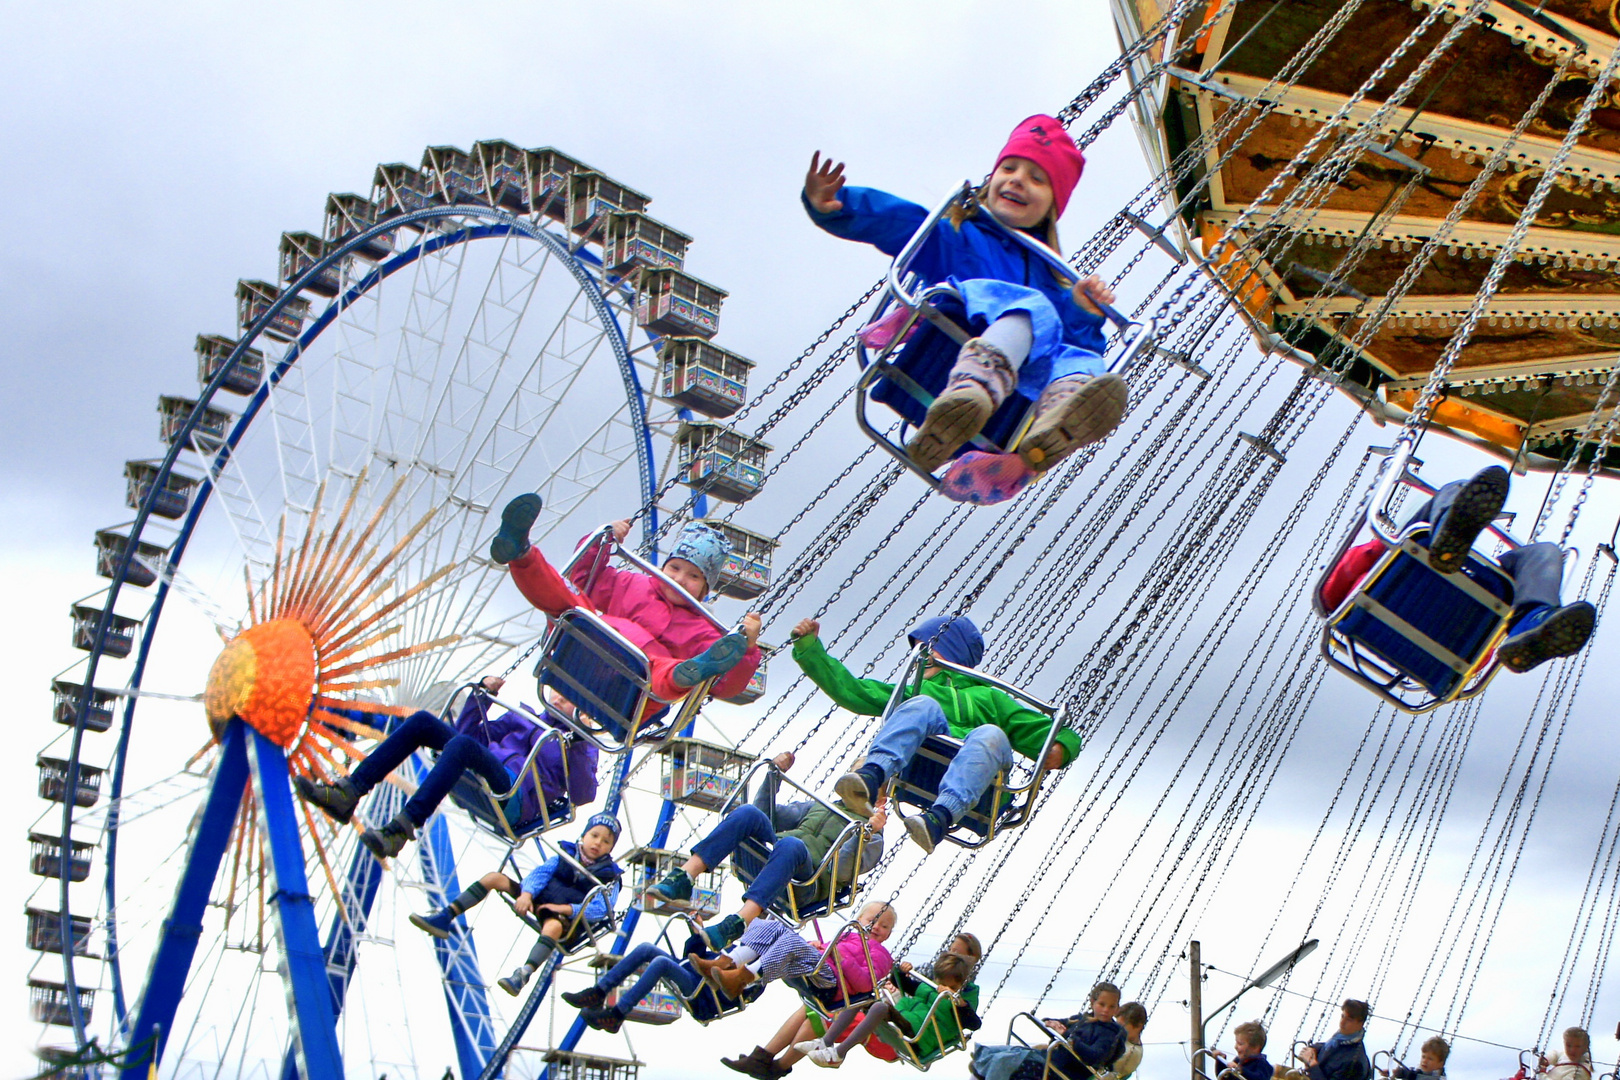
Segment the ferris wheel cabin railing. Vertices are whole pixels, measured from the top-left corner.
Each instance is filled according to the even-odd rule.
[[[1320,648],[1324,658],[1334,668],[1401,711],[1417,715],[1482,692],[1498,669],[1496,649],[1506,635],[1513,607],[1514,585],[1510,575],[1482,552],[1471,551],[1458,573],[1444,574],[1429,566],[1427,556],[1432,527],[1425,522],[1397,528],[1391,511],[1395,493],[1403,483],[1431,495],[1436,490],[1407,473],[1414,445],[1403,437],[1389,453],[1363,519],[1353,523],[1313,590],[1313,608],[1324,621]],[[1388,550],[1343,601],[1329,611],[1324,591],[1337,565],[1350,550],[1364,523]],[[1519,545],[1504,530],[1491,531],[1511,548]]]
[[[871,319],[856,335],[856,358],[862,369],[855,391],[857,425],[872,441],[936,490],[942,490],[942,480],[913,463],[903,444],[904,428],[918,426],[947,381],[950,359],[926,347],[930,338],[940,333],[960,346],[973,335],[958,321],[964,318],[961,293],[947,282],[922,286],[910,266],[926,241],[953,207],[973,205],[975,188],[970,181],[951,193],[922,223],[890,264],[883,292]],[[1033,419],[1033,403],[1013,394],[993,415],[982,432],[962,447],[999,454],[1013,452]],[[1123,376],[1157,341],[1156,324],[1134,321],[1105,304],[1102,311],[1120,332],[1117,358],[1108,366],[1110,371]],[[978,217],[1029,251],[1068,283],[1079,279],[1075,269],[1050,247],[1023,231],[1006,227],[987,212]],[[869,417],[868,406],[874,400],[900,415],[902,427],[899,442]]]
[[[1014,685],[976,669],[952,663],[931,653],[928,642],[918,643],[879,720],[880,727],[905,699],[904,689],[909,685],[913,696],[920,695],[926,669],[933,667],[954,672],[1000,691],[1049,719],[1048,730],[1032,767],[1015,763],[1012,769],[997,773],[990,787],[944,837],[952,843],[972,849],[989,844],[999,832],[1022,825],[1031,815],[1035,793],[1045,774],[1043,764],[1063,723],[1065,710]],[[924,811],[937,801],[940,783],[963,743],[950,735],[928,735],[912,759],[892,781],[897,813],[904,819],[904,804]]]
[[[769,759],[759,760],[744,774],[718,812],[723,816],[739,806],[756,775],[763,773],[762,784],[772,785],[772,802],[783,783],[842,819],[846,822],[820,861],[806,877],[793,879],[769,910],[783,920],[801,926],[807,921],[848,909],[856,902],[866,847],[872,832],[869,822],[853,815],[791,779]],[[771,853],[753,840],[744,840],[732,856],[733,874],[746,885],[752,885]]]

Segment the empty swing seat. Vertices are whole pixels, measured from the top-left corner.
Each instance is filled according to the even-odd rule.
[[[1494,650],[1504,635],[1513,604],[1513,581],[1504,570],[1477,552],[1471,552],[1460,572],[1450,575],[1439,573],[1426,564],[1430,526],[1419,523],[1402,532],[1400,545],[1389,550],[1346,601],[1329,617],[1324,632],[1324,651],[1330,661],[1407,711],[1422,711],[1479,691],[1494,670]]]
[[[600,730],[586,735],[605,734],[615,745],[602,747],[614,753],[636,742],[645,741],[668,707],[639,720],[654,699],[650,688],[648,660],[640,650],[595,614],[577,608],[566,611],[555,619],[535,672],[542,687],[551,687],[575,706],[581,718],[586,718]]]

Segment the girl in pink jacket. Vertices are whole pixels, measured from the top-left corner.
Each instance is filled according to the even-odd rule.
[[[753,920],[735,945],[715,959],[693,960],[698,970],[728,996],[735,998],[752,982],[802,977],[830,1009],[842,1008],[847,998],[869,994],[893,969],[893,959],[884,944],[895,926],[896,913],[888,903],[872,902],[864,906],[855,920],[865,932],[850,927],[835,940],[829,964],[821,964],[823,946],[810,943],[785,923],[770,917]]]
[[[602,566],[586,592],[592,558],[580,559],[569,583],[528,541],[528,532],[543,506],[539,494],[525,494],[511,501],[503,511],[500,528],[490,547],[492,561],[507,565],[515,584],[532,605],[553,618],[575,606],[595,613],[647,655],[653,694],[667,703],[680,699],[691,687],[719,675],[710,692],[720,698],[736,696],[745,689],[761,658],[757,644],[761,617],[752,611],[742,621],[742,631],[724,635],[669,584],[643,573]],[[661,570],[700,602],[713,591],[730,550],[729,542],[717,530],[698,522],[683,529]],[[629,533],[630,522],[620,521],[613,524],[615,538],[621,542]]]

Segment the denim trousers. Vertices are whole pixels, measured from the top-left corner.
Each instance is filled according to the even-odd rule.
[[[997,774],[1011,767],[1013,754],[1006,732],[986,723],[969,731],[960,750],[947,769],[941,781],[937,801],[957,821],[978,802]],[[900,704],[880,729],[866,753],[866,760],[882,769],[886,778],[892,778],[906,766],[927,736],[951,734],[942,707],[932,698],[919,695]]]

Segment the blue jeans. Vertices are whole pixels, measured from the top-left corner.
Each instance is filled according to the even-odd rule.
[[[973,1073],[984,1080],[1009,1080],[1028,1060],[1044,1060],[1044,1055],[1021,1045],[988,1045],[980,1043],[974,1045],[971,1055],[971,1068]]]
[[[767,908],[785,891],[791,879],[808,877],[814,869],[807,846],[796,836],[778,838],[768,816],[754,805],[744,805],[733,810],[692,850],[710,870],[717,867],[746,840],[753,840],[769,848],[770,856],[744,894],[744,898]]]
[[[625,1014],[648,995],[662,978],[669,978],[680,990],[683,995],[690,997],[702,986],[702,979],[691,969],[652,944],[644,942],[635,947],[597,981],[596,987],[606,993],[622,983],[642,964],[647,964],[646,970],[628,990],[621,995],[615,1007],[621,1015]]]
[[[1496,559],[1497,563],[1514,579],[1514,610],[1521,611],[1541,606],[1560,607],[1563,564],[1563,551],[1556,543],[1537,542],[1509,550]],[[1454,481],[1443,486],[1412,513],[1406,525],[1427,521],[1437,531],[1466,481]]]
[[[1005,731],[985,723],[969,731],[959,751],[942,778],[936,804],[945,808],[957,822],[978,802],[997,774],[1011,768],[1013,752]],[[897,707],[879,731],[866,753],[866,761],[882,768],[885,778],[892,778],[904,769],[928,735],[950,735],[948,722],[940,705],[930,697],[918,696],[907,700]]]
[[[514,781],[507,769],[485,744],[470,736],[458,733],[432,712],[418,711],[400,723],[352,773],[350,779],[362,794],[370,791],[419,748],[428,747],[439,751],[438,760],[404,807],[404,811],[418,827],[424,824],[467,769],[475,770],[495,791],[504,791]]]

